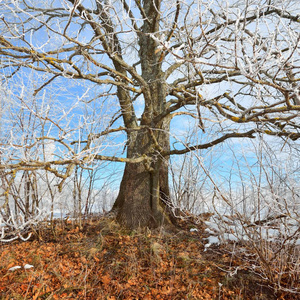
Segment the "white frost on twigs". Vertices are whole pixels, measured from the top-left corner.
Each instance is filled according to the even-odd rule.
[[[27,221],[22,214],[16,216],[12,215],[6,219],[0,214],[1,233],[0,234],[0,242],[9,242],[13,241],[17,239],[21,239],[22,241],[26,241],[31,237],[32,233],[30,232],[30,228],[34,227],[41,221],[46,218],[47,213],[45,211],[37,209],[37,215],[31,216]]]

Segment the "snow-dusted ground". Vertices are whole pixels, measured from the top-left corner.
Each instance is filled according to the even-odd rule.
[[[208,235],[205,247],[206,251],[211,245],[217,245],[228,242],[240,242],[252,240],[253,241],[257,240],[271,242],[288,243],[296,246],[300,245],[300,221],[295,215],[293,219],[291,216],[278,217],[278,215],[270,216],[266,216],[260,220],[262,224],[260,224],[257,220],[249,224],[247,224],[236,216],[232,217],[223,215],[221,218],[215,214],[210,217],[210,219],[204,223],[207,227],[205,230]]]

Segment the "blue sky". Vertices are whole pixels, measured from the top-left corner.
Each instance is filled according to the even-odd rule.
[[[115,96],[108,96],[106,100],[96,101],[89,103],[84,102],[106,91],[110,86],[98,86],[90,82],[61,78],[57,78],[37,94],[36,99],[40,110],[44,112],[49,104],[49,116],[67,131],[66,139],[79,139],[80,135],[85,139],[91,127],[96,132],[104,130],[108,124],[110,119],[118,109]],[[216,147],[215,164],[221,166],[213,170],[213,174],[226,174],[232,168],[233,160],[232,151],[228,148],[229,144],[237,155],[240,162],[246,157],[255,170],[256,159],[252,152],[248,150],[251,145],[242,139],[238,139]],[[34,90],[42,86],[53,75],[43,75],[41,79],[33,71],[22,70],[9,87],[19,97],[23,88],[24,101],[31,107],[33,101],[31,95]],[[43,51],[51,50],[55,47],[70,46],[71,42],[66,43],[64,38],[49,30],[43,30],[37,33],[29,31],[25,36],[32,44],[36,50]],[[196,127],[194,120],[188,117],[175,117],[171,124],[171,144],[179,140],[186,142],[186,131]],[[124,155],[123,149],[125,140],[125,134],[113,134],[111,140],[103,138],[99,144],[98,152],[105,155]],[[207,131],[206,135],[200,130],[192,134],[192,139],[204,143],[213,139],[221,133],[218,124],[210,121],[212,116],[208,110],[203,109],[203,118],[208,118],[204,122]],[[120,35],[126,46],[124,56],[129,63],[137,62],[136,50],[136,42],[132,43],[136,35],[130,35],[125,31],[130,28],[130,21],[128,18],[122,22],[124,33]],[[231,83],[219,85],[204,85],[198,90],[205,98],[214,97],[226,91],[236,90],[239,85]],[[68,27],[67,32],[84,43],[88,42],[92,37],[91,32],[86,28],[78,34],[79,26],[73,24]],[[55,124],[47,121],[45,129],[51,128],[50,136],[57,136],[61,134]],[[84,61],[84,72],[96,73],[100,70]],[[144,108],[143,99],[139,98],[135,104],[136,111],[139,116]],[[68,21],[60,19],[55,24],[53,20],[53,29],[64,28]],[[221,124],[225,130],[234,130],[238,127],[229,122],[225,121]],[[164,65],[164,69],[168,67],[170,63],[176,60],[169,55],[168,60]],[[108,62],[104,55],[97,54],[99,61],[104,63]],[[169,83],[180,76],[180,72],[176,72],[169,79]],[[117,172],[121,175],[124,164],[117,163]],[[241,103],[250,101],[250,97],[244,97],[240,94]],[[60,145],[55,149],[60,156],[64,153]],[[122,124],[121,118],[114,124],[115,128]],[[82,124],[80,131],[72,129]],[[16,43],[24,46],[25,44],[16,39]],[[176,143],[177,149],[184,146]],[[195,10],[193,17],[198,18]],[[256,101],[255,97],[251,97],[251,101]],[[247,124],[238,126],[246,128]],[[44,108],[42,102],[46,100]],[[66,54],[60,54],[61,58]],[[74,61],[80,57],[74,57]],[[55,0],[55,4],[60,2]],[[217,45],[222,48],[221,44]]]

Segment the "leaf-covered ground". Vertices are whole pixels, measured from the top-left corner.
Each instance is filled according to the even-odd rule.
[[[89,220],[81,230],[75,224],[58,222],[54,228],[41,227],[34,240],[0,245],[0,299],[152,299],[256,299],[295,299],[295,295],[282,294],[276,296],[273,290],[267,287],[268,283],[264,282],[249,272],[243,262],[235,260],[230,253],[221,247],[204,250],[203,229],[200,225],[198,231],[192,232],[184,230],[173,232],[161,230],[128,232],[120,228],[111,218],[101,218],[96,220]],[[233,270],[240,266],[239,271],[235,274],[230,274],[229,270]],[[12,271],[8,269],[18,266],[22,267]],[[34,266],[24,270],[25,264]]]

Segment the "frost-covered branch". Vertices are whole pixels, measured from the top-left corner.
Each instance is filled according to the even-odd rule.
[[[46,218],[49,214],[44,211],[37,208],[37,213],[32,216],[25,217],[22,213],[17,215],[12,214],[7,218],[4,217],[3,211],[0,212],[0,223],[1,231],[0,242],[9,242],[13,241],[17,239],[24,241],[28,240],[32,235],[32,230],[37,227],[38,224]]]

